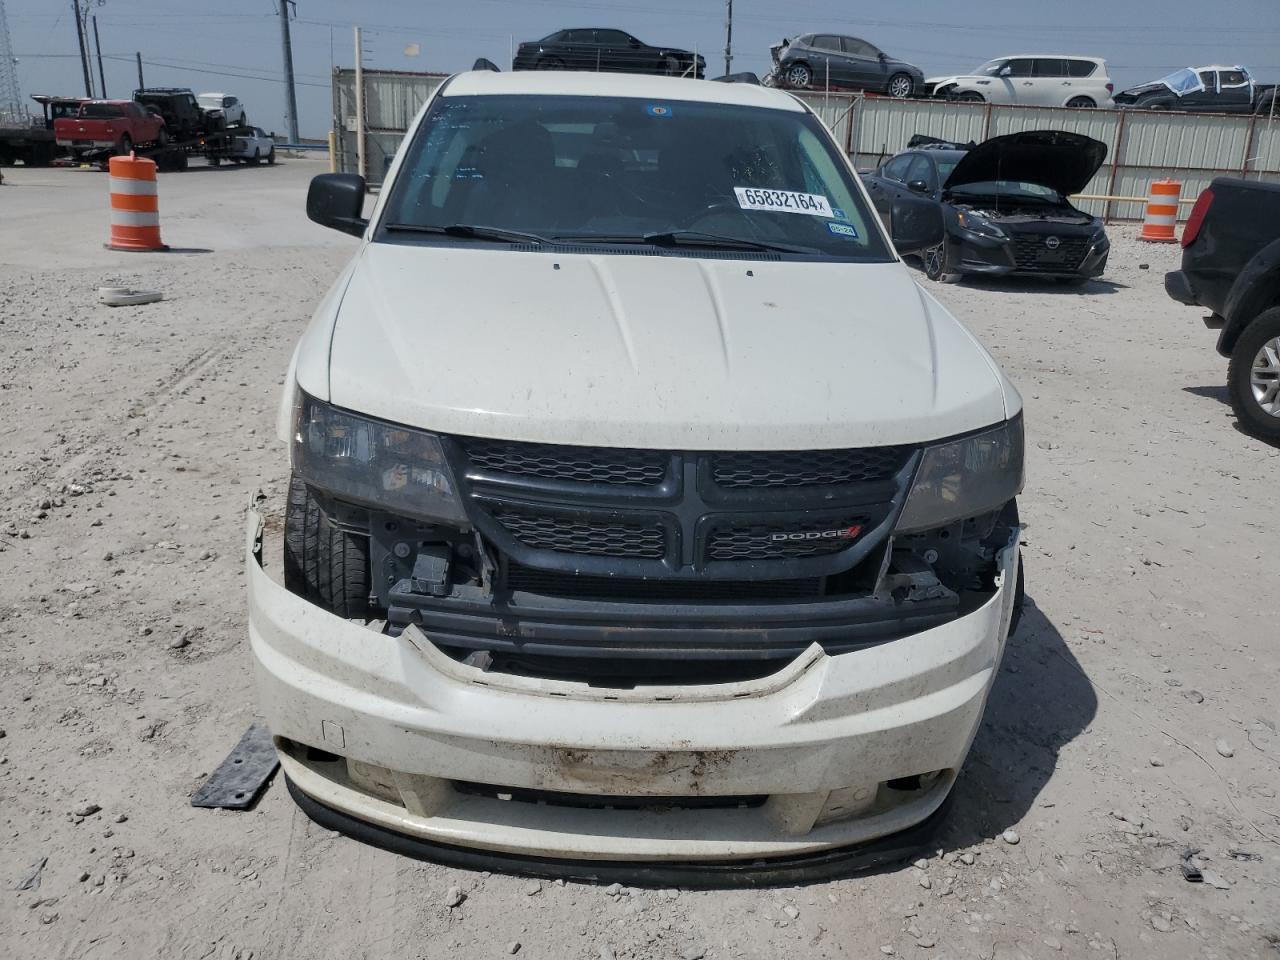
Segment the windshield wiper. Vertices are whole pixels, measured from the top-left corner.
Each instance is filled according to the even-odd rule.
[[[433,225],[405,223],[391,223],[384,226],[388,231],[436,234],[471,239],[509,241],[515,243],[527,243],[541,245],[548,243],[548,239],[536,234],[495,227],[467,224]]]
[[[816,255],[823,252],[813,248],[688,231],[666,231],[637,235],[605,236],[596,235],[578,236],[556,236],[554,240],[596,244],[642,244],[665,247],[703,247],[713,249],[724,249]]]

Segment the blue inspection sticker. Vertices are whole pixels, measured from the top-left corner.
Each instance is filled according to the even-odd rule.
[[[673,115],[671,107],[666,105],[656,104],[651,104],[646,106],[646,111],[649,116],[660,118],[668,118]]]
[[[842,209],[833,207],[832,212],[833,216],[839,219],[844,220],[848,218],[845,213]]]
[[[858,234],[856,228],[846,223],[829,222],[826,224],[829,231],[833,234],[852,239],[858,239]]]

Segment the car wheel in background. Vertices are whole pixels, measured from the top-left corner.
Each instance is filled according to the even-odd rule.
[[[920,255],[925,274],[928,279],[935,282],[946,282],[950,275],[947,270],[948,264],[948,249],[946,241],[934,247],[922,251]]]
[[[161,148],[167,147],[169,140],[168,130],[164,127],[161,127],[157,135],[157,145]]]
[[[267,159],[268,165],[274,165],[276,162],[276,152],[274,147],[272,147],[268,154]]]
[[[809,87],[812,81],[813,75],[809,65],[800,61],[787,66],[784,73],[785,85],[790,87],[803,88]]]
[[[117,145],[116,152],[117,156],[127,156],[133,149],[133,142],[129,134],[125,133],[121,138]]]
[[[1274,444],[1280,444],[1280,306],[1264,312],[1247,327],[1237,341],[1231,356],[1228,378],[1229,395],[1232,407],[1243,429],[1249,434]]]
[[[1066,107],[1071,108],[1096,108],[1097,105],[1092,98],[1085,96],[1076,96],[1067,101]]]
[[[986,102],[983,96],[975,91],[966,91],[956,95],[954,99],[960,102],[971,102],[982,103]]]
[[[255,148],[253,156],[248,161],[250,165],[259,165],[261,161],[261,154],[259,148]]]
[[[371,585],[367,538],[353,535],[332,525],[304,483],[296,477],[291,477],[286,507],[284,545],[284,581],[288,589],[329,611],[344,618],[360,618],[366,614]]]
[[[537,60],[536,69],[541,70],[565,70],[566,66],[563,60],[555,57],[548,57]]]
[[[913,91],[913,83],[911,78],[908,74],[902,73],[898,73],[891,77],[887,85],[886,90],[889,96],[898,99],[905,99],[910,97]]]

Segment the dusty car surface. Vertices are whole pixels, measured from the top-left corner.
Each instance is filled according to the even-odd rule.
[[[851,849],[882,858],[902,830],[916,843],[937,820],[977,730],[1020,597],[1017,496],[1023,481],[1021,399],[977,340],[911,279],[844,156],[816,116],[788,93],[748,85],[637,76],[481,72],[451,78],[419,113],[367,221],[358,176],[317,177],[307,202],[312,219],[362,237],[360,247],[317,311],[288,371],[278,430],[291,458],[282,583],[265,568],[258,511],[248,529],[249,628],[262,701],[293,794],[312,818],[370,841],[458,863],[495,862],[538,873],[555,866],[598,878],[606,865],[658,862],[667,871],[794,865]],[[933,203],[904,197],[893,214],[904,248],[939,242],[942,226]]]
[[[920,253],[928,279],[940,281],[951,275],[1028,275],[1081,283],[1104,274],[1111,248],[1102,220],[1074,207],[1067,197],[1082,192],[1105,160],[1107,145],[1090,137],[1059,131],[1025,131],[966,146],[935,141],[921,149],[911,149],[891,158],[864,179],[872,199],[882,216],[891,221],[893,204],[905,196],[927,197],[937,202],[943,211],[947,234],[944,242]]]

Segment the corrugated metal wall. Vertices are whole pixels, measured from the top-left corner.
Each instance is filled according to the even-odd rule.
[[[822,116],[860,169],[874,168],[881,156],[899,153],[916,132],[962,143],[1029,129],[1060,129],[1093,137],[1108,145],[1108,160],[1085,191],[1091,195],[1146,197],[1151,181],[1168,177],[1183,182],[1182,197],[1192,201],[1216,176],[1231,175],[1280,181],[1280,117],[1190,115],[1162,112],[1075,110],[929,101],[901,101],[845,95],[806,94],[802,97]],[[1079,201],[1080,208],[1116,219],[1142,219],[1143,203]],[[1184,204],[1180,214],[1185,218],[1190,213],[1190,204]]]
[[[419,109],[446,78],[445,74],[427,74],[365,69],[364,73],[367,177],[370,184],[381,184],[390,161]],[[332,84],[334,122],[337,144],[337,169],[344,172],[357,172],[357,147],[355,127],[355,70],[335,67]]]
[[[1280,118],[1021,107],[936,101],[905,101],[840,94],[805,94],[801,97],[818,113],[861,170],[874,167],[881,156],[899,153],[916,132],[962,142],[1030,129],[1059,129],[1090,136],[1108,144],[1108,160],[1085,192],[1089,194],[1146,197],[1152,180],[1170,177],[1183,182],[1183,199],[1194,199],[1215,176],[1245,174],[1280,181]],[[445,75],[373,70],[364,70],[367,168],[369,183],[378,184],[418,109],[445,79]],[[336,68],[333,77],[333,103],[339,171],[356,172],[354,69]],[[1079,206],[1093,213],[1119,219],[1141,219],[1144,207],[1139,203],[1080,201]],[[1182,216],[1189,214],[1190,204],[1183,204]]]

